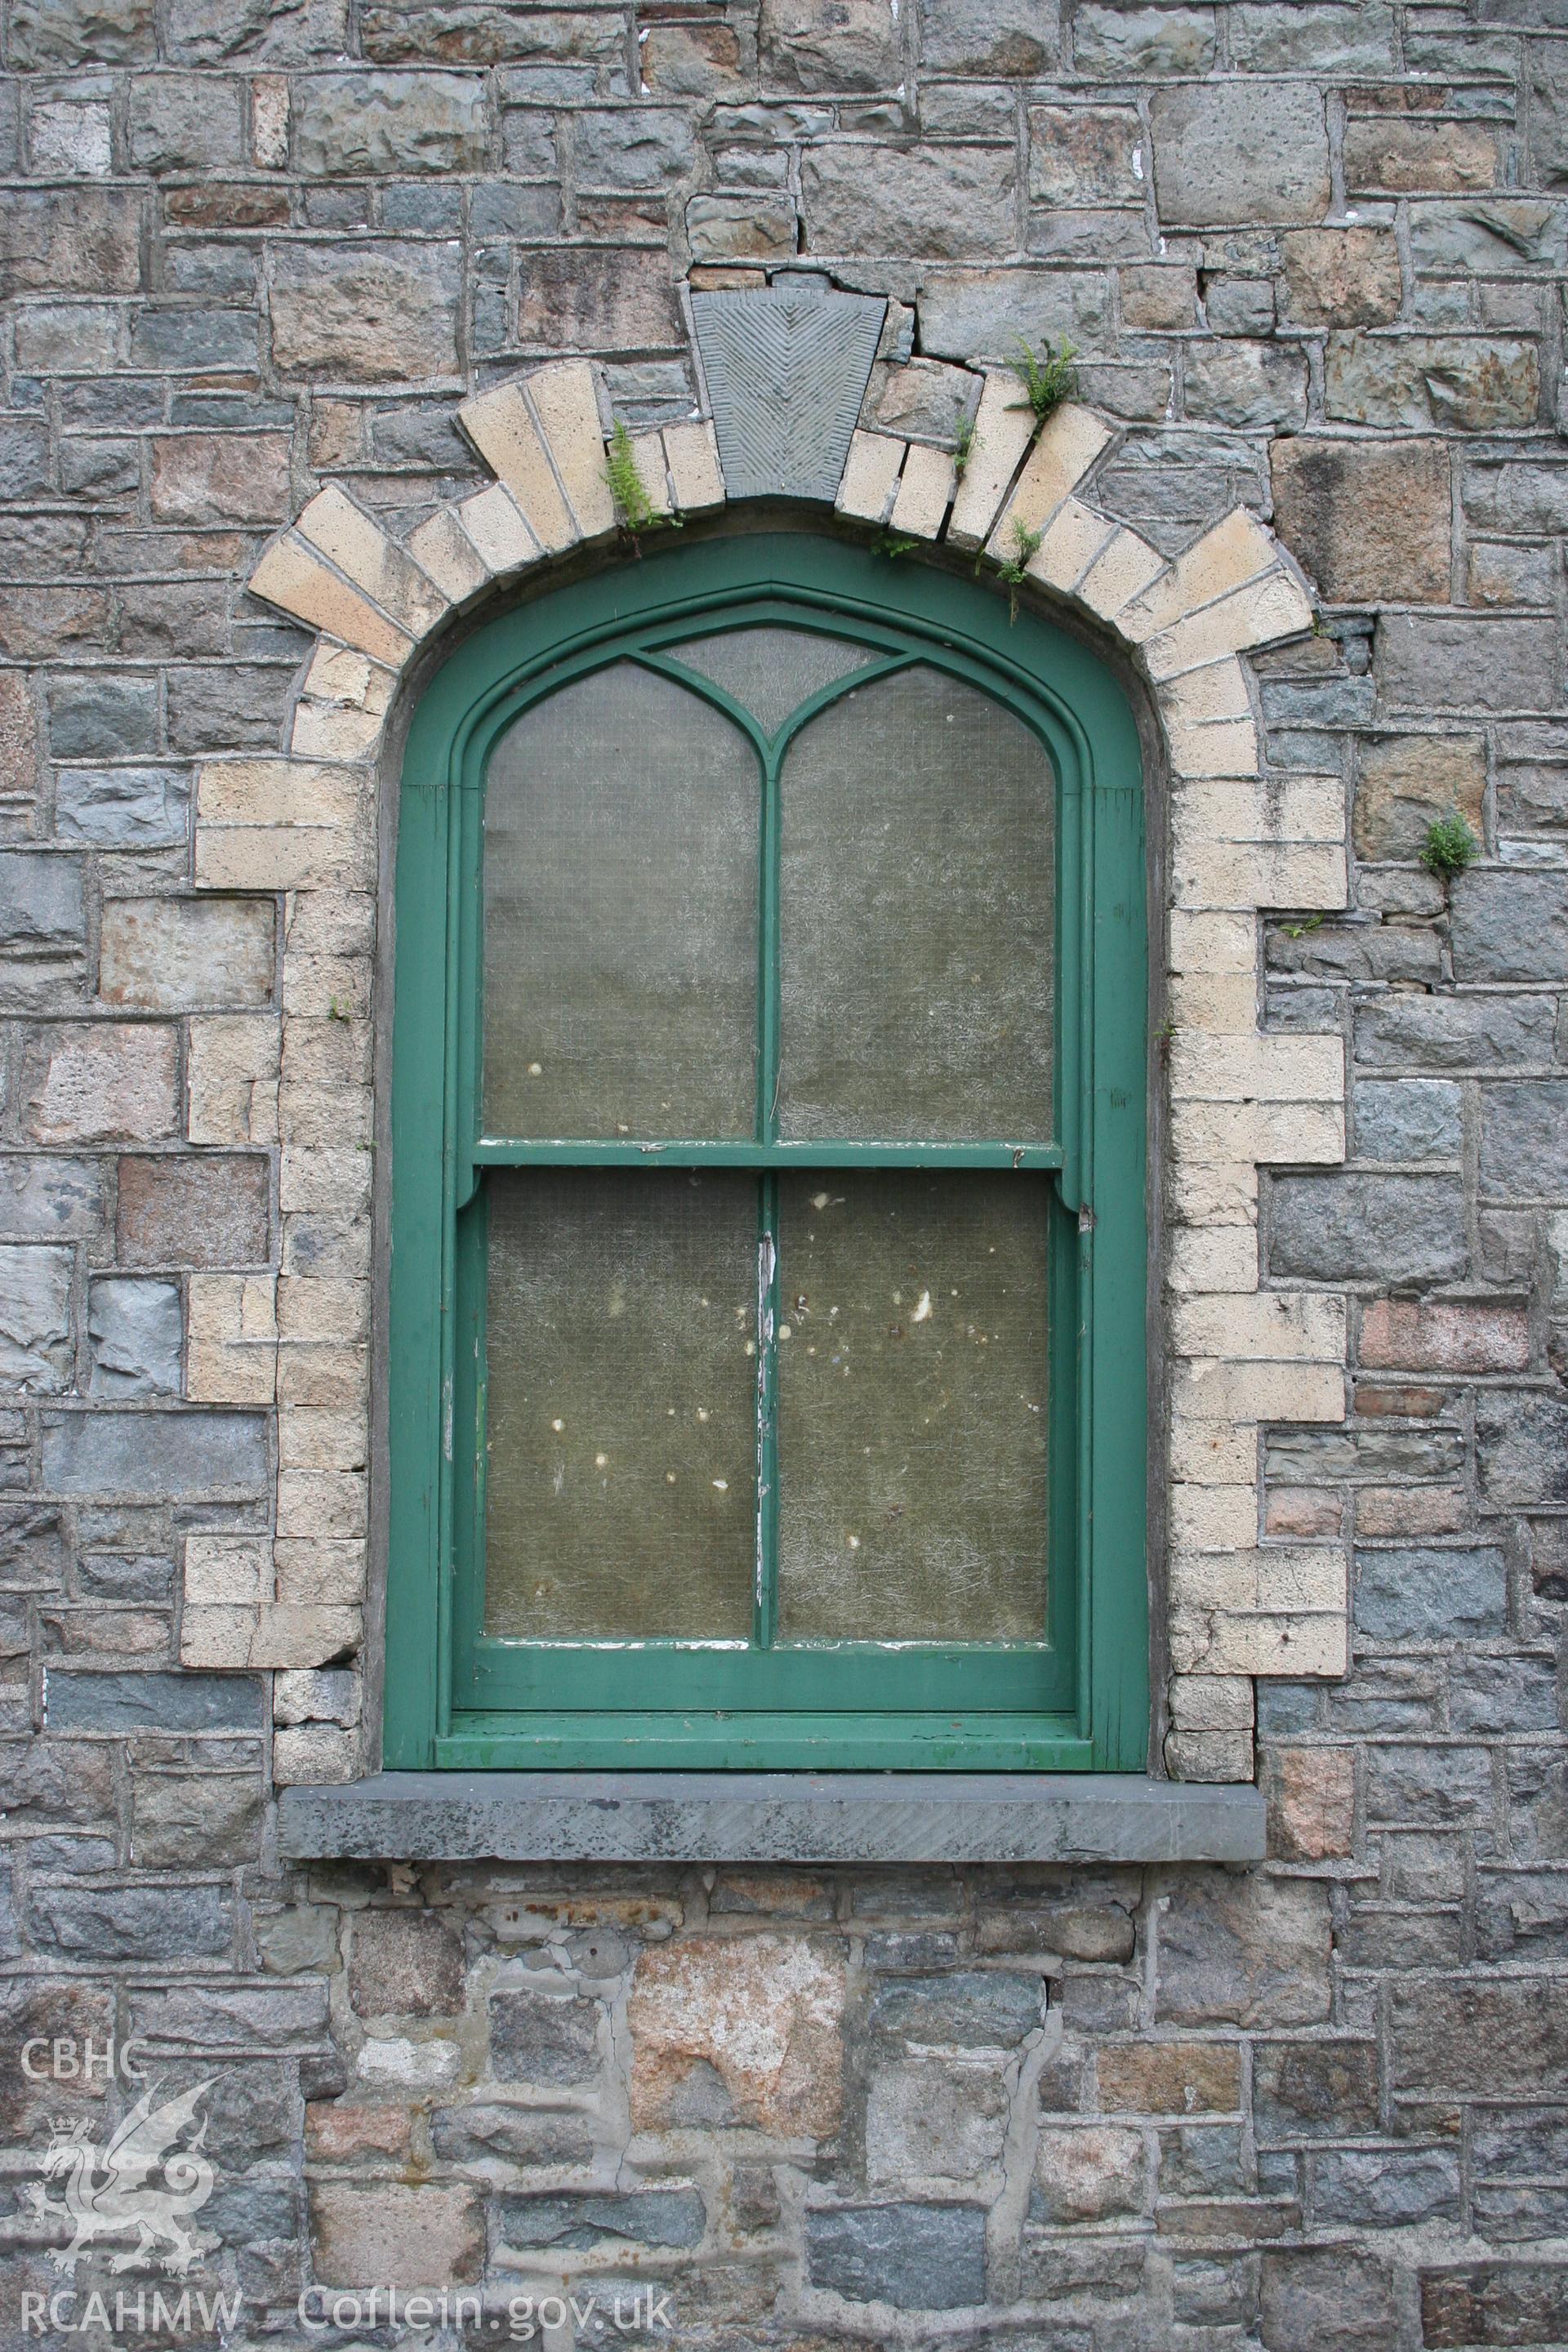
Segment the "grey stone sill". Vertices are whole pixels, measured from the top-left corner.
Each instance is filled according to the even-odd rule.
[[[1265,1801],[1253,1785],[1181,1784],[1130,1775],[846,1774],[520,1771],[383,1773],[353,1784],[285,1790],[279,1802],[280,1850],[289,1859],[872,1863],[1010,1862],[1253,1862],[1264,1856]]]

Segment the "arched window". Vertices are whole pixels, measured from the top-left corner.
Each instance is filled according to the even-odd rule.
[[[1111,678],[1080,645],[959,577],[781,532],[678,548],[518,608],[472,636],[434,678],[414,719],[403,771],[397,855],[390,1319],[390,1513],[384,1755],[388,1766],[1143,1769],[1147,1748],[1145,1215],[1146,959],[1141,772],[1133,720]]]

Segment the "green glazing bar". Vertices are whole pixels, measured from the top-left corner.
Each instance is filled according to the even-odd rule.
[[[780,845],[779,764],[777,752],[770,751],[764,759],[761,821],[761,870],[759,898],[759,971],[758,1012],[759,1026],[757,1134],[760,1144],[776,1142],[780,1060]]]
[[[513,1139],[487,1138],[474,1147],[474,1160],[479,1166],[524,1166],[532,1165],[724,1167],[781,1170],[799,1167],[853,1168],[975,1169],[1047,1172],[1063,1166],[1064,1150],[1055,1143],[879,1141],[826,1143],[816,1139],[721,1142],[693,1139],[646,1140]]]
[[[777,1176],[763,1171],[759,1183],[758,1347],[758,1449],[755,1643],[763,1651],[773,1646],[777,1613],[778,1459],[777,1454],[778,1197]]]

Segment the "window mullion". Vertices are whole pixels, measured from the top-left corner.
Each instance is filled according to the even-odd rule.
[[[779,1507],[777,1464],[778,1235],[778,1178],[769,1170],[759,1177],[758,1303],[757,1335],[757,1493],[756,1594],[753,1639],[760,1649],[770,1649],[774,1643],[777,1616],[777,1540]]]
[[[763,1144],[776,1141],[780,1062],[780,997],[781,990],[779,751],[772,747],[763,760],[760,838],[757,1139]]]

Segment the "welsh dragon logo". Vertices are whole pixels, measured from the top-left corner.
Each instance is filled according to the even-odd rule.
[[[57,2270],[70,2275],[82,2252],[98,2240],[135,2236],[136,2244],[110,2259],[110,2269],[117,2273],[153,2258],[165,2273],[184,2276],[213,2241],[200,2242],[184,2224],[206,2203],[215,2185],[215,2168],[203,2151],[207,2127],[205,2116],[185,2147],[178,2144],[197,2119],[198,2104],[211,2087],[210,2080],[153,2106],[154,2088],[150,2084],[102,2147],[92,2142],[89,2124],[52,2124],[49,2145],[42,2159],[45,2185],[29,2184],[23,2201],[38,2220],[68,2225],[74,2234],[67,2247],[49,2249],[48,2258]],[[50,2198],[47,2188],[58,2181],[63,2189],[59,2201]]]

